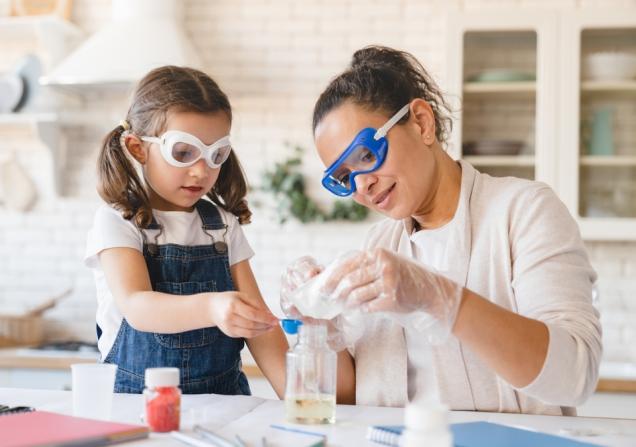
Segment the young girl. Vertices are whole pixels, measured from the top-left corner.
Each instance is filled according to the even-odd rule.
[[[279,396],[284,392],[284,359],[287,343],[273,315],[263,301],[248,261],[253,253],[239,225],[249,223],[251,214],[245,199],[247,187],[241,167],[229,141],[232,113],[228,98],[208,75],[194,69],[166,66],[151,71],[139,83],[126,118],[105,139],[98,159],[98,192],[106,204],[99,208],[88,237],[86,264],[94,270],[98,299],[97,322],[98,345],[104,362],[118,364],[115,392],[140,393],[144,386],[144,370],[151,367],[179,367],[183,393],[251,394],[247,379],[241,368],[240,353],[246,340],[251,353]]]

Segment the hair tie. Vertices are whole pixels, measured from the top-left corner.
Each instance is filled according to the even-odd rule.
[[[126,131],[130,130],[130,125],[126,119],[120,121],[119,125]]]

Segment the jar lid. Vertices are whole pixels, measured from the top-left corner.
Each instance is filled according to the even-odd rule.
[[[300,320],[296,319],[281,319],[280,322],[282,328],[283,328],[284,332],[288,334],[293,335],[297,334],[298,330],[298,327],[304,323]]]
[[[162,368],[147,368],[145,371],[145,381],[146,387],[160,387],[179,386],[180,381],[179,378],[179,368],[172,368],[164,367]]]

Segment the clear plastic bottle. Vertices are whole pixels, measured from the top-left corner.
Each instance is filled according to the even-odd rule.
[[[400,439],[400,447],[453,447],[453,442],[452,434],[449,429],[449,411],[447,407],[434,401],[415,401],[408,404],[405,409],[405,429]]]
[[[143,392],[145,407],[145,421],[151,430],[155,432],[167,432],[175,430],[179,430],[181,391],[179,387],[179,368],[149,368],[145,370],[145,388]]]
[[[292,423],[315,424],[329,424],[335,422],[336,399],[337,353],[331,349],[327,343],[327,329],[325,325],[311,324],[303,324],[298,329],[298,340],[294,347],[287,352],[286,361],[287,368],[285,397],[286,419]]]

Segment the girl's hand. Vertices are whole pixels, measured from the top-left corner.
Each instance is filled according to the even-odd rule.
[[[231,337],[238,338],[251,338],[259,336],[269,331],[278,325],[278,319],[266,308],[262,307],[258,307],[248,301],[243,293],[234,291],[214,293],[211,297],[211,309],[212,319],[214,323],[222,332]]]

